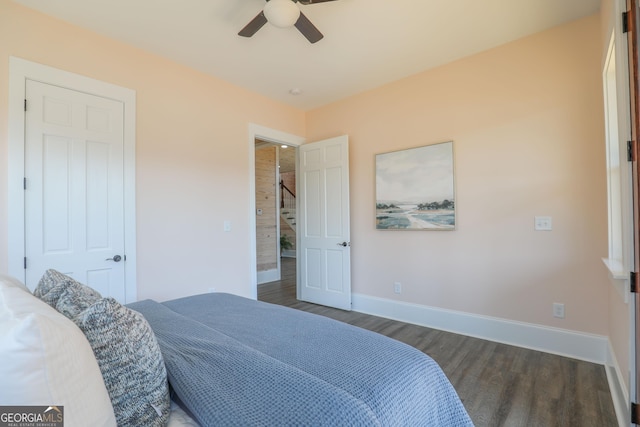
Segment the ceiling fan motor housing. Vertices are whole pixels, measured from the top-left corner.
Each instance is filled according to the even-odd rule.
[[[265,16],[270,24],[280,28],[288,28],[293,26],[297,21],[300,15],[300,10],[294,2],[290,0],[269,0],[263,10]]]
[[[272,25],[279,28],[288,28],[295,26],[304,36],[312,44],[317,42],[324,37],[322,34],[300,10],[297,3],[308,5],[327,2],[336,0],[266,0],[267,3],[262,11],[237,34],[243,37],[251,37],[268,22]]]

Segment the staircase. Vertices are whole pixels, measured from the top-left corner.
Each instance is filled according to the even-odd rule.
[[[289,241],[293,243],[293,248],[287,249],[283,249],[281,253],[282,257],[295,257],[296,253],[295,247],[296,219],[296,204],[295,195],[281,180],[280,185],[280,213],[281,221],[280,234],[289,237]]]
[[[296,210],[297,209],[294,208],[290,209],[281,209],[280,213],[281,217],[289,226],[295,233],[296,229]]]
[[[280,212],[281,216],[290,227],[295,231],[296,229],[296,197],[294,193],[280,180]]]

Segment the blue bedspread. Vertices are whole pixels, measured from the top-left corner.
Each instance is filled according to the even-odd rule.
[[[439,366],[430,358],[413,347],[375,333],[320,316],[227,294],[211,293],[159,303],[149,300],[132,303],[129,307],[142,313],[155,332],[163,354],[170,383],[178,397],[202,426],[473,426],[458,396]]]

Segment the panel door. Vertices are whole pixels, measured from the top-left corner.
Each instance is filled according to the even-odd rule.
[[[27,108],[25,122],[25,225],[26,285],[33,289],[46,269],[53,268],[66,274],[108,296],[125,302],[124,203],[123,191],[124,139],[124,108],[121,102],[27,79],[26,90]]]
[[[348,136],[339,137],[299,146],[299,191],[300,195],[298,224],[299,230],[299,256],[300,298],[306,301],[347,310],[351,310],[351,290],[349,200],[349,175]]]

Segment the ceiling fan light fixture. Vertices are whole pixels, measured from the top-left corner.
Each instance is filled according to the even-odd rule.
[[[300,10],[294,2],[290,0],[269,0],[263,10],[265,16],[269,23],[279,28],[288,28],[294,26],[300,15]]]

